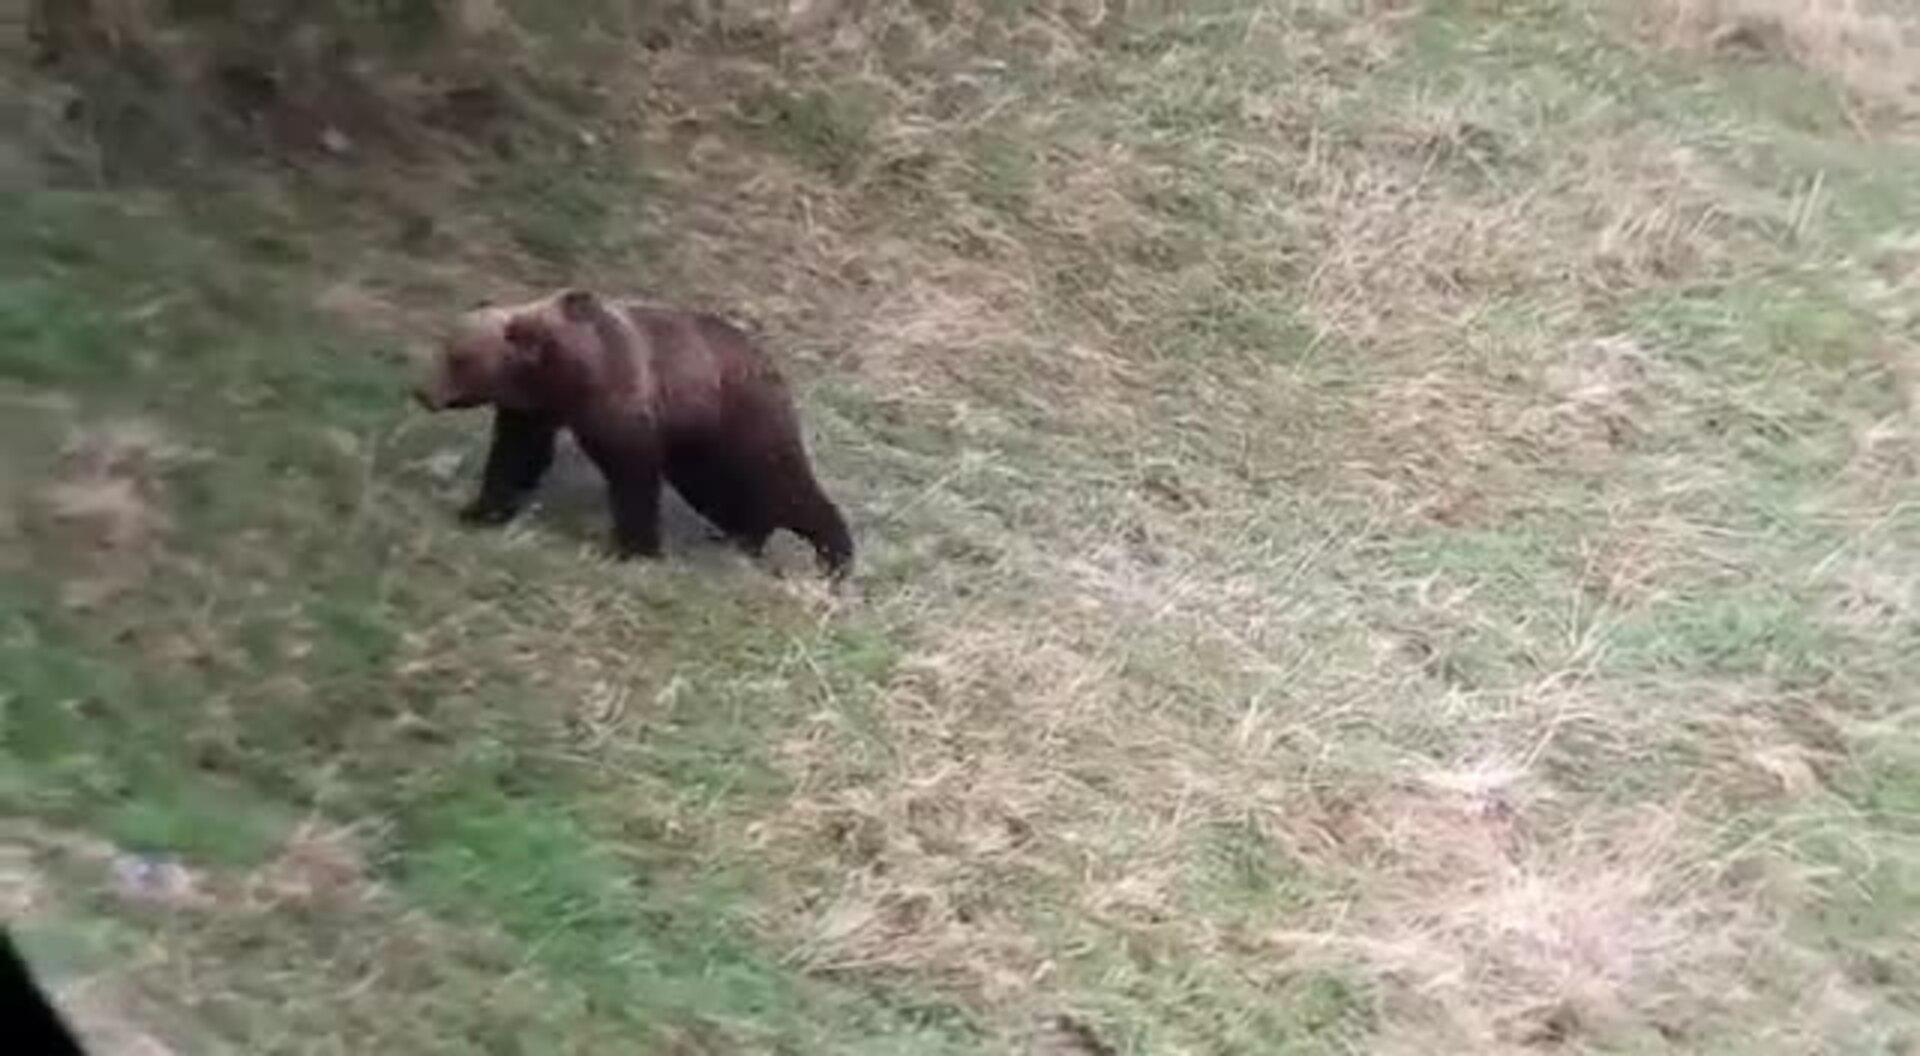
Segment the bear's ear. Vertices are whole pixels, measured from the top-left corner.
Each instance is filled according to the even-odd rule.
[[[502,333],[516,363],[524,365],[537,365],[549,357],[556,346],[556,338],[547,321],[536,316],[522,316],[508,320]]]
[[[599,297],[592,291],[580,288],[571,288],[560,294],[559,305],[564,317],[575,322],[586,322],[591,320],[599,308]]]

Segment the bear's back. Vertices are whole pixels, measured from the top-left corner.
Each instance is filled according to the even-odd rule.
[[[627,304],[626,311],[643,340],[656,397],[656,405],[664,417],[686,423],[745,413],[775,413],[786,401],[784,380],[772,360],[749,335],[724,319],[708,313]]]

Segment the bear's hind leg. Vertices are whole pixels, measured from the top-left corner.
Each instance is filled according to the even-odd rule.
[[[808,513],[792,529],[812,544],[823,571],[832,579],[843,579],[851,569],[855,551],[850,529],[841,512],[831,501],[821,494]]]
[[[613,548],[617,558],[658,558],[662,553],[660,522],[660,495],[663,479],[658,449],[650,437],[630,433],[616,437],[580,436],[584,450],[600,471],[607,486],[613,524]]]
[[[850,530],[842,512],[825,494],[810,473],[796,473],[797,479],[792,484],[782,525],[808,541],[814,549],[823,571],[832,579],[839,580],[846,576],[852,565],[855,549]]]
[[[553,462],[558,427],[549,417],[532,412],[500,408],[495,411],[489,450],[478,495],[460,511],[459,519],[468,524],[493,526],[507,523],[518,514]]]
[[[712,538],[729,542],[750,557],[761,557],[774,527],[753,502],[746,501],[736,473],[722,460],[701,457],[698,453],[681,448],[669,458],[668,479],[687,504],[713,527]]]

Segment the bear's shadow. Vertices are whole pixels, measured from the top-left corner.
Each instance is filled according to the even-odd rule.
[[[595,466],[572,444],[563,440],[558,446],[553,464],[527,513],[528,521],[575,541],[594,546],[606,546],[611,526],[605,481]],[[722,564],[743,556],[669,485],[662,488],[661,531],[663,546],[669,555],[706,564]],[[768,545],[771,553],[780,544],[777,538]]]

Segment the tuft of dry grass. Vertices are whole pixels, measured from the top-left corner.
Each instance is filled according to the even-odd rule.
[[[193,454],[151,421],[129,420],[74,430],[62,453],[61,464],[36,498],[48,531],[60,537],[71,562],[63,596],[77,610],[90,610],[141,583],[170,524],[165,509],[155,500],[165,475]]]
[[[1751,55],[1786,58],[1831,79],[1868,105],[1889,109],[1906,120],[1920,113],[1920,20],[1900,4],[1878,4],[1860,0],[1641,0],[1636,7],[1645,28],[1665,46],[1726,55]]]
[[[265,912],[281,911],[289,907],[314,908],[345,901],[377,898],[378,890],[365,855],[359,845],[363,842],[359,832],[309,818],[290,833],[278,853],[245,880],[243,899]]]
[[[1418,981],[1397,990],[1408,1017],[1475,1051],[1513,1051],[1613,1030],[1625,1022],[1658,1022],[1677,1004],[1696,1008],[1719,1000],[1757,948],[1768,943],[1773,924],[1743,918],[1752,905],[1715,874],[1725,863],[1683,857],[1699,837],[1675,830],[1684,821],[1666,812],[1634,810],[1619,818],[1579,817],[1563,820],[1543,846],[1527,809],[1514,803],[1509,774],[1476,774],[1460,789],[1454,781],[1398,793],[1376,808],[1368,853],[1369,907],[1331,933],[1286,928],[1266,937],[1282,957],[1341,957],[1389,980]]]

